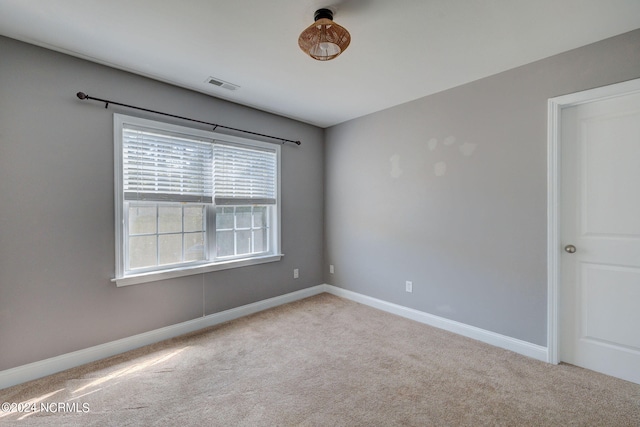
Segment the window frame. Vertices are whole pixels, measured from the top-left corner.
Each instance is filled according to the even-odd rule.
[[[115,249],[115,276],[112,280],[118,287],[191,275],[278,261],[282,258],[281,247],[281,145],[239,137],[148,119],[114,113],[114,143]],[[124,211],[130,201],[124,200],[123,165],[123,128],[128,125],[152,129],[158,131],[184,135],[209,141],[213,144],[218,142],[275,152],[276,160],[276,204],[270,205],[271,215],[268,231],[271,247],[269,252],[256,255],[243,255],[216,259],[216,219],[217,207],[215,201],[205,208],[205,221],[206,225],[205,238],[207,260],[175,265],[151,267],[132,272],[126,270],[126,258],[127,254],[126,241],[127,226],[125,224],[129,214]],[[163,202],[151,202],[157,205],[167,205]],[[231,205],[220,205],[220,209]],[[258,203],[254,206],[265,206]]]

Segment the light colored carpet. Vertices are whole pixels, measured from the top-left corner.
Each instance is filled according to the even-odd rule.
[[[1,425],[61,425],[262,426],[561,426],[640,426],[640,386],[568,365],[553,366],[327,294],[323,294],[201,331],[0,391],[0,402],[34,401],[39,409],[40,402],[76,404],[76,410],[88,409],[87,413],[0,413]]]

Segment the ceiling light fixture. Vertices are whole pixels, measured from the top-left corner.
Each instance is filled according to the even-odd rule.
[[[333,22],[333,11],[324,8],[316,11],[314,17],[315,22],[301,33],[298,40],[298,44],[303,51],[316,60],[325,61],[333,59],[340,55],[350,44],[351,37],[348,31],[343,27]]]

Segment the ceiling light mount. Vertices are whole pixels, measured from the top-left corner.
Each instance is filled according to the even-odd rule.
[[[316,60],[325,61],[333,59],[340,55],[350,44],[351,37],[348,31],[343,27],[333,22],[333,11],[327,8],[317,9],[314,15],[315,22],[301,33],[298,40],[298,44],[303,51]]]
[[[324,8],[317,10],[314,15],[314,21],[318,21],[320,19],[326,19],[333,20],[333,11],[329,9],[325,8]]]

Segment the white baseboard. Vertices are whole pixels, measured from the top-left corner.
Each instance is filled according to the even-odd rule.
[[[228,310],[155,330],[50,358],[9,369],[0,372],[0,390],[15,385],[108,357],[151,344],[222,323],[291,302],[319,294],[325,291],[325,285],[319,285],[313,287]]]
[[[547,347],[545,347],[482,329],[427,313],[367,296],[330,285],[325,284],[324,287],[325,292],[341,297],[391,313],[442,329],[505,349],[542,361],[547,362],[548,358],[548,354]]]
[[[449,331],[527,356],[543,361],[547,361],[547,348],[520,340],[395,304],[360,294],[330,285],[323,284],[199,318],[84,349],[6,370],[0,372],[0,390],[18,384],[35,379],[151,344],[222,323],[325,292],[376,308],[381,310]]]

